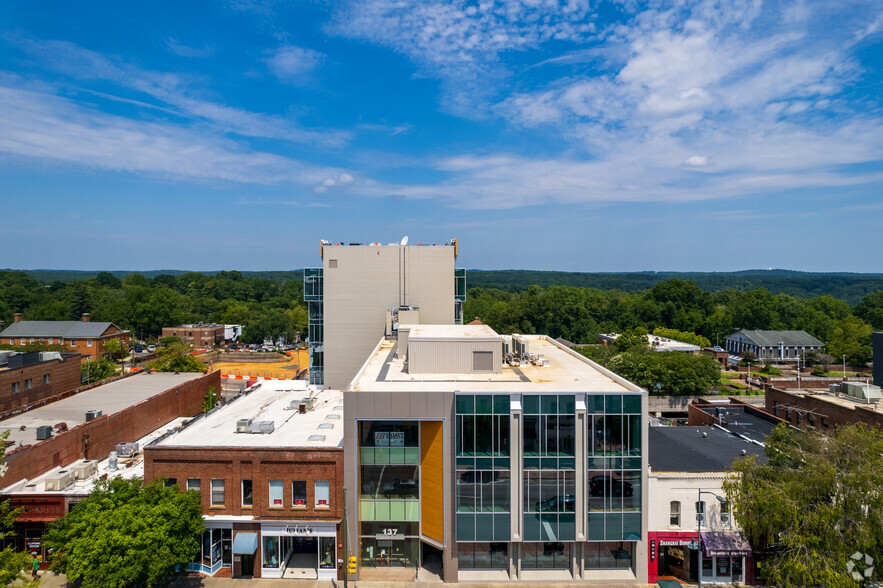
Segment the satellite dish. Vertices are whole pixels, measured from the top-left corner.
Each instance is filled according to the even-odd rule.
[[[400,243],[401,246],[406,246],[408,243],[408,237],[407,235],[403,237]]]

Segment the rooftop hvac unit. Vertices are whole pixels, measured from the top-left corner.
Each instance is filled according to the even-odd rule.
[[[252,423],[252,419],[246,419],[238,419],[236,422],[236,433],[248,433],[250,427]]]
[[[85,479],[95,473],[96,469],[95,462],[91,460],[83,460],[74,464],[70,468],[76,479]]]
[[[300,402],[306,405],[306,410],[311,410],[313,407],[314,402],[313,398],[309,397],[303,397]]]
[[[39,440],[44,440],[49,439],[52,435],[52,427],[47,425],[42,426],[38,426],[36,432],[36,438],[39,442]]]
[[[118,466],[118,455],[116,451],[110,451],[108,459],[108,470],[117,470]]]
[[[836,396],[840,393],[840,384],[838,383],[833,383],[828,385],[828,388],[829,394]]]
[[[46,491],[58,491],[62,490],[74,482],[74,477],[71,471],[67,470],[61,470],[51,476],[47,476],[45,480],[45,487]]]
[[[90,411],[86,411],[85,417],[87,422],[102,416],[102,410],[88,410]]]
[[[131,443],[121,443],[116,446],[116,452],[119,456],[124,457],[133,457],[138,451],[138,443],[133,442]]]
[[[273,421],[266,420],[264,421],[258,421],[251,424],[249,429],[249,433],[258,434],[269,434],[274,432],[275,425]]]

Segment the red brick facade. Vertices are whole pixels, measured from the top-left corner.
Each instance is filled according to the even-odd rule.
[[[338,543],[342,542],[341,523],[343,519],[343,448],[280,448],[147,446],[144,451],[145,482],[160,477],[176,481],[182,490],[186,490],[188,480],[199,479],[202,498],[203,513],[208,516],[253,516],[255,522],[233,523],[233,532],[260,531],[262,522],[279,521],[295,522],[300,521],[336,523],[338,531]],[[315,481],[328,481],[330,491],[330,504],[326,507],[316,505]],[[281,506],[270,506],[269,485],[271,480],[282,480],[283,498]],[[306,506],[294,506],[292,481],[306,482]],[[224,480],[224,505],[212,505],[211,480]],[[253,499],[251,507],[242,504],[242,480],[251,480]],[[261,564],[259,556],[254,563],[254,577],[261,577]],[[235,578],[242,575],[242,570],[233,569]]]
[[[69,464],[79,459],[104,459],[120,442],[130,442],[141,438],[177,417],[192,416],[201,412],[203,400],[211,385],[218,391],[221,386],[220,371],[216,371],[172,388],[114,414],[108,414],[73,427],[48,439],[7,452],[4,461],[8,468],[4,479],[11,482],[25,478],[33,478],[57,466]]]
[[[176,336],[198,348],[209,348],[223,344],[225,340],[225,329],[224,325],[180,325],[182,326],[166,327],[162,327],[162,338]]]
[[[27,405],[51,396],[79,387],[81,382],[80,362],[78,357],[64,357],[60,360],[53,360],[45,361],[15,369],[0,369],[0,412]]]
[[[841,404],[828,401],[826,395],[814,395],[794,394],[768,386],[765,392],[765,411],[779,417],[793,425],[802,428],[810,426],[823,431],[838,425],[861,423],[878,428],[883,427],[883,413],[876,410],[873,404],[869,405],[855,403]]]
[[[62,345],[65,353],[79,353],[83,362],[89,360],[96,361],[104,355],[104,347],[106,342],[115,339],[120,339],[128,350],[130,339],[130,333],[122,330],[112,324],[97,338],[55,338],[23,336],[7,337],[0,338],[0,344],[5,344],[21,346],[34,342],[42,342],[55,345]]]

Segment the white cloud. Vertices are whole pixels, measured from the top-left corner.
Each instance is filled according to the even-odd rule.
[[[265,60],[271,72],[279,79],[291,83],[302,83],[319,65],[324,58],[322,54],[307,48],[287,45],[278,48]]]
[[[214,54],[214,48],[205,44],[199,47],[190,46],[180,43],[177,39],[169,38],[166,41],[166,46],[171,52],[180,57],[193,58],[202,58],[210,56]]]
[[[7,76],[0,79],[0,152],[12,156],[33,158],[103,170],[139,173],[166,178],[186,179],[192,181],[218,181],[265,184],[290,183],[308,186],[333,173],[340,176],[340,171],[325,167],[312,165],[270,153],[251,151],[230,139],[204,129],[183,127],[167,122],[137,121],[83,107],[72,100],[48,93],[45,87],[27,88],[24,80]]]
[[[205,84],[203,80],[175,74],[145,70],[114,57],[109,57],[64,41],[36,41],[22,38],[17,44],[45,66],[66,75],[82,80],[106,80],[124,89],[139,92],[173,108],[182,117],[196,119],[215,125],[219,130],[244,136],[278,139],[289,142],[338,147],[344,145],[349,139],[349,133],[335,130],[311,130],[303,128],[290,118],[231,107],[203,97],[204,91],[196,89]]]
[[[701,168],[709,166],[709,161],[708,157],[699,155],[692,155],[685,159],[682,165],[686,167]]]

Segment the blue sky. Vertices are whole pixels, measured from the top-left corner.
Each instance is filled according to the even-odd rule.
[[[816,271],[883,272],[880,233],[883,216],[883,8],[878,0],[764,2],[749,0],[658,2],[567,0],[216,2],[6,2],[0,5],[0,267],[91,269],[294,269],[318,264],[318,241],[440,242],[460,238],[460,265],[468,268],[585,271],[722,271],[766,267]]]

